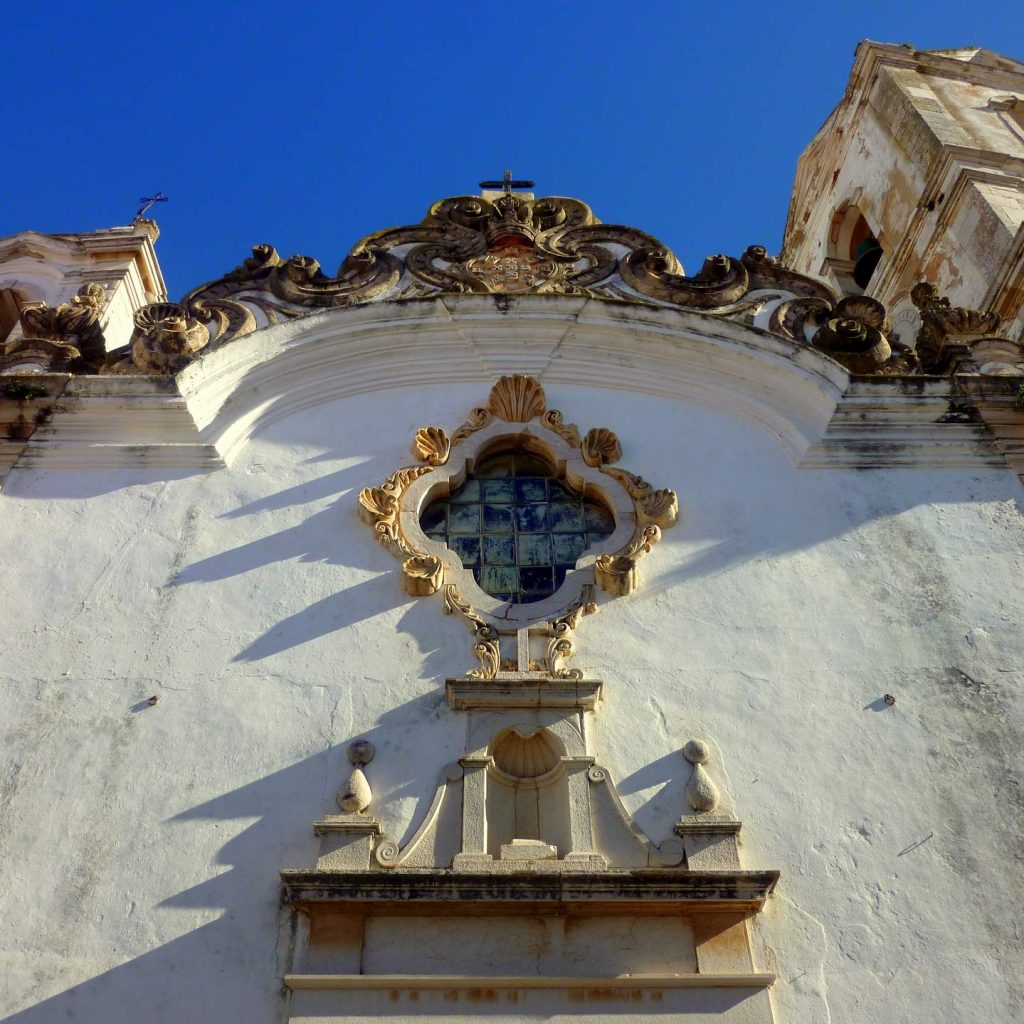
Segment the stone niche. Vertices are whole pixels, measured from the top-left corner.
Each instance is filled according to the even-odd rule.
[[[281,872],[294,936],[291,968],[285,977],[291,1021],[321,1024],[372,1020],[503,1021],[556,1016],[560,1022],[658,1020],[694,1022],[771,1022],[768,990],[775,976],[756,969],[747,928],[748,918],[765,906],[779,873],[741,869],[737,844],[739,823],[720,811],[703,744],[688,743],[683,752],[692,765],[688,804],[672,838],[656,847],[631,821],[608,774],[591,750],[592,717],[601,692],[600,681],[529,678],[509,671],[492,680],[449,679],[448,702],[467,717],[467,749],[458,762],[445,767],[416,831],[403,847],[389,839],[372,816],[359,812],[328,816],[315,824],[322,845],[316,868]],[[348,801],[366,785],[363,778],[343,790]]]

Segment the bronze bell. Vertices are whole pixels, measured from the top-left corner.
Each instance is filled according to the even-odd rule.
[[[883,254],[883,250],[878,240],[873,237],[869,237],[857,245],[855,253],[855,265],[853,271],[853,279],[859,288],[866,288]]]

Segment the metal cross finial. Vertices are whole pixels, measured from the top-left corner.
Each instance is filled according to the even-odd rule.
[[[162,191],[157,191],[153,197],[141,197],[139,201],[141,205],[134,218],[135,221],[141,220],[151,207],[157,203],[164,203],[168,201],[170,197],[166,196]]]
[[[525,180],[512,180],[511,171],[507,169],[504,172],[502,180],[488,180],[479,182],[480,189],[492,190],[501,189],[507,194],[511,193],[514,189],[527,189],[531,188],[535,185],[535,181]]]

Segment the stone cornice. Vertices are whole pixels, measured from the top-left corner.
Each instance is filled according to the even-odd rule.
[[[975,392],[964,392],[963,381],[977,381],[973,389],[1004,395],[1000,424],[1024,418],[1016,399],[1020,378],[958,373],[944,377],[854,377],[822,352],[763,330],[698,313],[571,297],[521,296],[499,317],[491,296],[466,296],[377,304],[320,314],[266,328],[206,355],[175,377],[32,375],[0,376],[0,403],[9,428],[2,465],[57,469],[158,466],[199,472],[232,462],[255,432],[295,412],[349,396],[442,384],[473,383],[489,387],[501,374],[516,371],[536,376],[544,385],[609,388],[696,404],[758,427],[803,467],[842,467],[1006,465],[1002,451],[979,416],[970,414]],[[530,325],[531,345],[510,347],[509,337],[521,339],[523,324]]]
[[[692,912],[753,911],[761,909],[778,881],[778,871],[694,871],[670,868],[594,871],[576,870],[545,870],[543,861],[536,869],[499,872],[438,871],[422,872],[395,869],[387,872],[290,870],[280,872],[288,900],[299,907],[315,903],[334,903],[350,909],[383,910],[390,906],[403,914],[472,913],[473,906],[486,910],[487,914],[560,913],[570,908],[595,912],[669,913]]]

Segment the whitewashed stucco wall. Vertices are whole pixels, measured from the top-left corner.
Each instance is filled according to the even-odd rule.
[[[350,738],[369,735],[378,751],[367,771],[387,832],[407,836],[440,768],[460,753],[464,724],[444,701],[443,679],[473,665],[466,627],[441,613],[440,597],[407,599],[394,560],[355,516],[355,494],[407,462],[411,433],[428,422],[453,429],[487,392],[470,384],[360,395],[293,414],[256,435],[229,469],[193,474],[152,471],[12,471],[0,496],[0,539],[5,555],[0,704],[0,919],[0,1009],[18,1024],[279,1020],[286,948],[279,940],[279,870],[314,862],[313,819],[331,811]],[[583,428],[605,424],[621,436],[624,466],[679,494],[680,522],[642,564],[644,587],[582,622],[576,663],[607,683],[598,719],[598,754],[655,842],[670,836],[689,768],[677,751],[689,737],[706,736],[716,753],[710,768],[743,826],[745,867],[781,869],[781,885],[755,927],[759,967],[778,970],[776,1018],[789,1024],[1015,1020],[1009,980],[1018,973],[1020,767],[1024,540],[1020,484],[1010,470],[800,471],[770,437],[717,411],[623,392],[549,384],[549,403]]]

